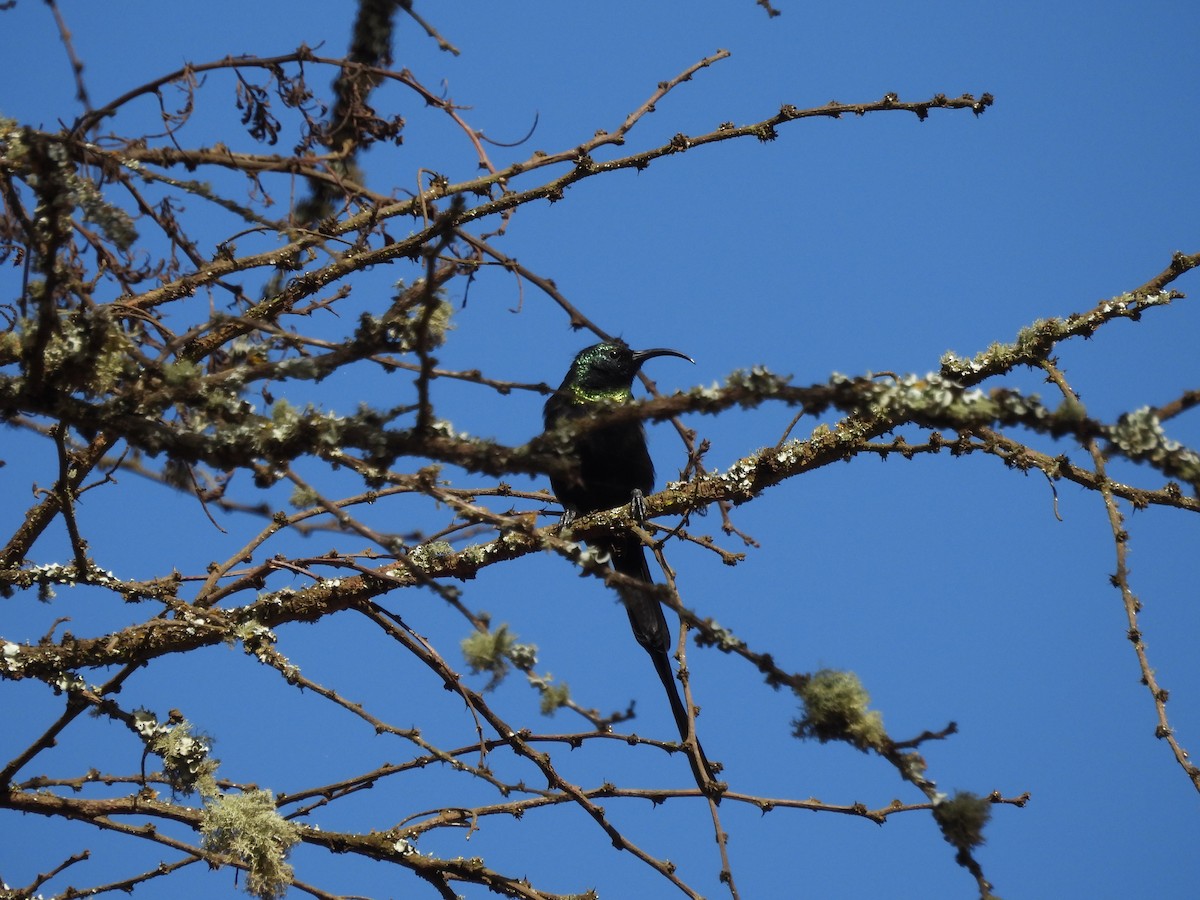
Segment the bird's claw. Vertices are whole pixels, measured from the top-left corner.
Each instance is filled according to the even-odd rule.
[[[647,513],[644,496],[640,489],[634,489],[632,492],[630,505],[633,518],[641,523],[646,519]]]

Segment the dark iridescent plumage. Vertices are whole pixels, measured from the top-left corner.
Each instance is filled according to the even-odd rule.
[[[653,490],[654,471],[641,421],[627,421],[594,427],[575,437],[568,455],[568,469],[551,477],[553,491],[564,507],[566,519],[631,503],[638,505],[642,496]],[[634,352],[622,341],[614,340],[587,347],[577,355],[560,387],[545,403],[544,422],[547,432],[570,420],[585,418],[607,405],[632,402],[632,382],[644,361],[659,356],[675,356],[691,360],[680,352],[663,348]],[[648,653],[665,688],[682,739],[688,738],[689,720],[669,660],[671,637],[661,604],[653,594],[635,589],[622,589],[621,594],[635,638]],[[616,571],[646,583],[653,583],[641,541],[632,533],[595,541],[598,548],[608,552]],[[708,781],[708,773],[701,774],[693,760],[694,773],[701,782]],[[700,750],[702,766],[708,766]]]

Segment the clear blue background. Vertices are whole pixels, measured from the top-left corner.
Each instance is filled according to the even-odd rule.
[[[1172,251],[1200,251],[1199,13],[1193,3],[778,3],[785,15],[771,20],[749,0],[602,4],[445,2],[418,7],[463,54],[443,54],[402,15],[394,63],[467,107],[463,117],[498,141],[517,141],[537,116],[535,135],[520,147],[490,151],[496,165],[566,148],[619,123],[662,82],[720,47],[733,54],[678,88],[632,132],[623,152],[770,116],[778,107],[992,92],[997,103],[982,116],[935,110],[924,123],[902,112],[789,123],[770,144],[742,139],[573,186],[563,202],[520,209],[500,247],[555,283],[587,315],[636,346],[679,346],[697,365],[658,360],[650,373],[664,390],[712,382],[758,363],[813,383],[838,373],[935,371],[945,350],[971,355],[1040,317],[1066,315],[1141,284],[1166,267]],[[1060,482],[1057,519],[1046,479],[1008,471],[994,458],[904,460],[862,458],[791,481],[735,512],[735,523],[763,543],[735,570],[685,546],[670,548],[684,602],[797,672],[826,666],[856,670],[897,740],[958,721],[959,735],[923,749],[941,789],[1033,795],[1027,808],[997,807],[979,858],[1003,898],[1190,896],[1199,876],[1196,793],[1154,732],[1155,715],[1126,635],[1111,538],[1100,496]],[[409,747],[280,684],[277,674],[221,646],[144,669],[120,696],[126,707],[177,708],[216,738],[223,776],[289,792],[406,758]],[[897,815],[880,828],[862,819],[726,804],[720,808],[742,897],[970,897],[975,888],[926,814]],[[304,42],[333,57],[346,50],[352,3],[62,3],[96,106],[187,61],[285,53]],[[490,569],[464,588],[466,601],[540,646],[539,669],[568,682],[580,703],[608,710],[638,700],[634,731],[671,740],[674,730],[648,665],[607,592],[543,555]],[[838,745],[800,744],[788,736],[797,705],[735,659],[694,648],[689,657],[703,743],[736,791],[873,806],[922,800],[888,765]],[[1132,585],[1145,604],[1141,625],[1183,746],[1200,747],[1198,523],[1181,511],[1149,510],[1130,517]],[[578,808],[565,807],[425,838],[421,850],[471,857],[563,893],[595,887],[606,897],[672,896],[670,886],[609,842]],[[347,615],[282,630],[279,648],[312,677],[449,747],[471,742],[471,719],[393,646]],[[128,578],[194,571],[232,554],[258,526],[233,516],[217,532],[197,507],[131,477],[85,496],[80,521],[98,564]],[[1191,298],[1060,347],[1059,359],[1092,414],[1105,418],[1196,388],[1199,315]],[[587,336],[569,332],[564,314],[526,283],[522,311],[512,276],[485,270],[456,318],[441,364],[523,382],[555,382]],[[51,129],[79,114],[69,68],[47,7],[28,0],[0,16],[0,114]],[[0,816],[0,876],[19,885],[85,846],[96,854],[45,889],[94,884],[153,866],[161,855],[76,825]],[[606,803],[615,823],[707,897],[723,896],[708,814],[698,800],[653,807],[637,800]],[[414,189],[422,167],[462,181],[475,167],[463,135],[405,91],[386,88],[373,105],[409,118],[403,147],[374,149],[365,160],[373,189]],[[420,809],[497,799],[442,772],[384,781],[311,817],[324,828],[385,829]],[[0,606],[0,637],[35,641],[59,615],[77,635],[102,633],[148,614],[100,594],[66,590],[48,607],[22,596]],[[541,397],[438,383],[438,412],[463,430],[517,444],[538,432]],[[682,760],[617,744],[554,754],[561,772],[585,784],[688,785]],[[113,725],[83,721],[21,775],[136,771],[141,749]],[[339,894],[419,896],[423,888],[402,870],[297,848],[297,876]],[[10,429],[0,437],[0,525],[10,534],[29,502],[31,482],[54,482],[51,448]],[[779,437],[793,414],[777,408],[688,422],[714,443],[707,463],[719,468]],[[405,401],[410,378],[363,376],[282,390],[337,411]],[[182,142],[256,149],[236,124],[231,79],[213,74]],[[5,760],[42,732],[59,710],[41,684],[3,683]],[[465,624],[429,594],[410,592],[386,600],[456,664]],[[513,678],[492,699],[512,725],[559,732],[580,726],[567,712],[541,720],[535,695]],[[235,891],[231,871],[188,873],[137,889],[140,897],[220,897]],[[446,515],[399,499],[363,513],[383,529],[431,528]],[[357,277],[350,308],[383,309],[391,281],[414,274],[396,267]],[[322,536],[266,546],[292,555],[361,549],[363,541]],[[651,432],[661,478],[675,477],[684,453],[669,427]],[[1150,469],[1115,464],[1112,475],[1153,489],[1162,482]],[[146,100],[113,125],[152,128],[158,110]],[[66,560],[62,533],[36,544],[32,562]],[[1194,414],[1166,424],[1171,437],[1200,446]],[[1055,396],[1035,375],[1020,372],[1006,383]],[[20,269],[0,272],[4,302],[18,295]],[[1086,465],[1077,446],[1032,443]],[[331,492],[357,490],[344,475],[319,482]],[[506,777],[532,776],[492,755]],[[692,527],[720,535],[716,514]],[[1194,274],[1174,286],[1197,293]]]

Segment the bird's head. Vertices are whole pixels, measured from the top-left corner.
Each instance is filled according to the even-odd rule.
[[[581,351],[572,363],[564,384],[583,394],[601,394],[609,392],[628,395],[633,380],[644,362],[657,356],[673,356],[693,362],[690,357],[676,350],[664,348],[634,351],[623,340],[615,339],[590,346]]]

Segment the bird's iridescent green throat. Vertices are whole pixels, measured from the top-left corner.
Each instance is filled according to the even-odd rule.
[[[594,404],[609,403],[616,404],[629,402],[633,399],[630,387],[612,388],[599,388],[592,390],[578,384],[568,386],[572,402],[578,404]]]

